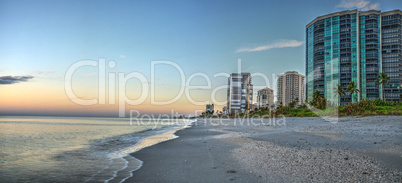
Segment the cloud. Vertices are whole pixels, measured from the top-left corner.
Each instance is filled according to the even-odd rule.
[[[63,80],[64,82],[64,76],[62,77],[56,74],[58,73],[54,71],[37,70],[36,70],[34,71],[32,71],[29,75],[36,77],[35,78],[46,79],[50,79]]]
[[[126,58],[126,55],[119,55],[120,58]]]
[[[14,84],[16,83],[29,81],[27,80],[32,79],[35,77],[31,76],[0,76],[0,85]]]
[[[294,47],[298,47],[302,45],[303,43],[303,41],[291,40],[280,40],[273,43],[265,45],[252,48],[243,48],[239,49],[236,51],[237,53],[242,52],[247,52],[262,51],[271,49],[276,48]]]
[[[87,77],[97,74],[94,72],[92,73],[90,73],[82,74],[83,77]]]
[[[254,67],[252,66],[250,67],[249,67],[243,70],[243,72],[251,71]]]
[[[340,8],[346,8],[351,9],[355,8],[363,10],[381,9],[380,8],[380,4],[378,3],[373,3],[367,0],[341,0],[340,4],[339,4],[335,7]]]
[[[47,71],[37,70],[39,71],[34,71],[30,74],[37,75],[49,76],[55,74],[55,72],[53,71]]]

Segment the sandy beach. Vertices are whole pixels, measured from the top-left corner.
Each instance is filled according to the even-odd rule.
[[[376,116],[374,117],[350,117],[340,118],[338,123],[332,123],[320,118],[286,118],[275,121],[267,119],[253,119],[253,121],[239,121],[239,119],[224,120],[210,119],[198,119],[192,127],[176,132],[179,138],[148,147],[132,154],[136,158],[143,161],[143,166],[138,170],[133,172],[133,176],[125,182],[330,182],[402,182],[402,118],[397,116]]]

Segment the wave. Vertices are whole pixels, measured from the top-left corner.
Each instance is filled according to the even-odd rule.
[[[113,152],[108,154],[108,156],[112,161],[116,160],[119,161],[123,159],[124,160],[125,160],[125,166],[118,170],[115,170],[113,176],[103,182],[107,183],[113,180],[119,179],[120,181],[118,182],[123,182],[129,178],[133,176],[133,172],[141,168],[141,167],[143,163],[142,161],[130,155],[131,154],[147,147],[149,147],[157,144],[162,142],[178,138],[178,136],[174,134],[180,130],[191,127],[191,126],[195,121],[194,119],[183,126],[174,128],[162,133],[142,138],[142,139],[132,146]],[[126,168],[130,168],[129,172],[130,172],[128,176],[124,177],[118,177],[118,173],[125,171],[127,171]],[[135,166],[130,166],[130,162],[126,160],[128,158],[133,158],[138,162],[140,162]]]

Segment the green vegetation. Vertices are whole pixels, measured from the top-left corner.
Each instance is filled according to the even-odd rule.
[[[229,118],[258,118],[287,117],[306,117],[329,116],[337,116],[341,117],[350,116],[364,116],[387,115],[402,115],[402,102],[385,101],[380,99],[371,100],[365,99],[355,103],[350,103],[347,105],[338,106],[330,104],[321,109],[316,106],[312,105],[313,101],[306,105],[302,105],[295,107],[279,105],[275,110],[269,110],[269,107],[259,108],[251,111],[247,111],[244,113],[239,113]],[[320,96],[321,97],[317,97],[316,104],[322,107],[320,102],[326,101],[324,97]],[[212,117],[212,115],[204,116],[204,115],[200,117]],[[219,115],[219,117],[227,117],[223,116]]]
[[[302,105],[297,107],[296,108],[288,106],[280,106],[272,113],[276,116],[285,115],[283,116],[292,117],[313,117],[317,116],[314,112],[309,109],[306,105]]]
[[[357,86],[354,81],[351,81],[347,87],[347,91],[351,94],[352,98],[352,99],[356,99],[357,97],[358,96],[354,94],[358,94],[360,91],[357,87]]]
[[[325,109],[327,105],[327,102],[325,98],[321,96],[321,94],[319,90],[316,90],[313,94],[313,99],[308,103],[313,106],[314,106],[319,109]]]
[[[201,112],[203,113],[199,116],[203,118],[208,117],[213,117],[213,113],[215,112],[212,111],[204,111],[206,112]]]
[[[321,104],[321,98],[325,97],[317,97],[320,102],[316,102],[321,109],[316,106],[310,104],[298,106],[299,107],[283,106],[281,105],[276,108],[276,110],[270,111],[266,108],[262,108],[251,111],[249,115],[244,114],[240,113],[237,117],[243,118],[246,117],[263,117],[265,118],[278,116],[293,117],[305,117],[328,116],[337,116],[341,117],[348,116],[362,116],[385,115],[402,115],[402,103],[398,102],[388,101],[384,101],[380,99],[372,100],[367,99],[354,103],[349,103],[348,105],[338,106],[329,104],[323,108]]]
[[[402,115],[402,106],[400,102],[386,101],[380,99],[372,100],[365,99],[360,101],[356,103],[351,103],[347,105],[341,106],[339,106],[339,113],[341,116],[356,115],[366,116],[377,115]]]
[[[297,106],[284,106],[281,104],[274,110],[269,110],[268,107],[263,108],[259,108],[249,112],[236,114],[230,118],[258,118],[287,117],[306,117],[329,116],[337,116],[341,117],[348,116],[362,116],[385,115],[402,115],[402,106],[400,102],[386,101],[379,99],[372,100],[366,99],[360,101],[355,103],[350,103],[347,105],[337,106],[330,103],[327,104],[326,99],[320,95],[319,91],[314,93],[314,99],[308,103],[309,104]]]
[[[335,92],[335,96],[338,95],[338,96],[343,98],[345,101],[345,94],[346,96],[345,90],[341,87],[340,83],[339,85],[338,83],[336,88],[334,88]]]
[[[384,99],[384,83],[388,85],[389,85],[389,82],[387,82],[391,79],[390,78],[386,73],[382,72],[377,75],[377,80],[379,83],[378,82],[377,86],[381,85],[382,91],[382,99]]]

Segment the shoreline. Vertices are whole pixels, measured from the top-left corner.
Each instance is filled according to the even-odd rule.
[[[221,125],[217,124],[215,119],[197,119],[190,128],[179,130],[175,133],[179,138],[162,142],[129,154],[143,162],[142,167],[132,172],[133,176],[129,178],[124,182],[257,182],[300,181],[401,181],[402,171],[402,139],[400,117],[396,116],[372,116],[363,118],[351,117],[343,118],[340,123],[332,124],[316,117],[304,118],[287,118],[286,126],[264,125],[241,126]],[[233,119],[229,119],[229,123],[233,123]]]
[[[133,156],[132,154],[143,149],[162,143],[166,141],[173,140],[179,137],[175,134],[179,131],[183,130],[192,126],[195,121],[193,120],[187,124],[181,127],[177,127],[169,130],[162,133],[156,134],[150,136],[146,136],[133,145],[117,151],[111,152],[107,155],[110,160],[120,159],[125,161],[125,165],[120,169],[114,171],[113,176],[104,182],[115,182],[115,178],[119,180],[118,182],[123,182],[132,177],[134,172],[140,169],[143,165],[143,161]],[[128,168],[134,168],[130,170],[125,170]]]
[[[243,175],[243,182],[252,180],[252,177],[247,177],[245,173],[241,173],[238,171],[234,171],[237,173],[230,173],[231,169],[226,170],[224,171],[229,171],[228,175],[222,175],[211,172],[210,169],[212,166],[212,170],[217,170],[222,169],[221,165],[213,163],[216,160],[210,161],[202,161],[211,157],[211,151],[214,149],[207,147],[211,144],[215,144],[214,139],[204,138],[205,137],[219,135],[224,135],[224,133],[215,131],[205,131],[196,127],[204,126],[197,121],[193,123],[192,127],[183,129],[176,132],[178,138],[162,142],[133,153],[130,155],[144,162],[143,166],[139,169],[133,172],[133,176],[125,181],[128,182],[212,182],[218,182],[227,176],[239,176],[235,174]],[[219,148],[219,151],[224,152],[232,150],[237,146],[228,144],[223,147]],[[226,166],[236,167],[240,165],[230,161],[228,161],[223,165]],[[221,153],[218,154],[218,159],[229,160],[227,156]],[[209,180],[205,180],[204,176],[210,173],[212,175]],[[193,174],[192,168],[200,173]],[[190,140],[185,142],[184,139]],[[196,147],[193,143],[197,143]],[[179,170],[175,168],[179,166]],[[182,143],[185,143],[183,147]],[[234,179],[235,177],[229,178]]]

